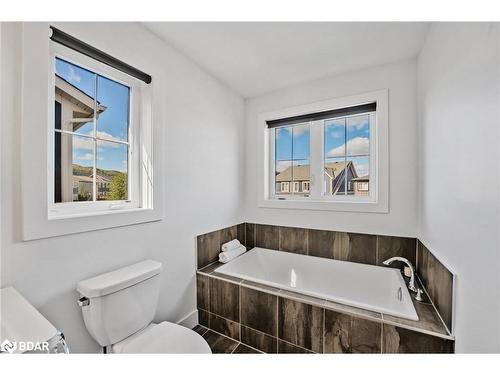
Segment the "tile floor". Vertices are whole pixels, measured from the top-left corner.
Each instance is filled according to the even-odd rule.
[[[261,354],[261,352],[244,344],[238,342],[228,337],[206,328],[200,325],[198,325],[192,329],[202,336],[206,340],[214,354]]]

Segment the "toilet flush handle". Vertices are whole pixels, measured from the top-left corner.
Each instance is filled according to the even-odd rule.
[[[80,298],[79,298],[77,302],[80,307],[88,306],[90,304],[90,300],[86,297],[85,296]]]

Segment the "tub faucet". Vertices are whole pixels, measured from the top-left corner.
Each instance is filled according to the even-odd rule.
[[[403,257],[399,257],[395,256],[397,257],[392,257],[384,261],[383,264],[387,266],[394,262],[395,261],[399,261],[404,263],[409,267],[410,271],[411,274],[409,283],[408,284],[408,288],[412,291],[417,293],[417,289],[415,285],[415,273],[414,268],[410,261]]]

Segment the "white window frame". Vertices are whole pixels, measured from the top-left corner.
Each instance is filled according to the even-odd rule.
[[[81,54],[57,43],[50,41],[49,74],[52,87],[55,88],[55,60],[58,58],[85,69],[93,73],[121,84],[129,88],[129,117],[128,140],[128,172],[127,176],[128,184],[128,200],[113,200],[97,201],[98,187],[96,178],[96,186],[93,190],[94,201],[62,202],[54,203],[54,145],[55,136],[54,121],[54,111],[55,89],[52,90],[48,100],[53,104],[49,108],[49,117],[53,121],[48,123],[48,185],[49,219],[54,220],[65,218],[75,215],[89,215],[103,213],[112,210],[126,210],[141,208],[140,201],[142,190],[139,175],[140,158],[139,147],[140,111],[141,85],[140,81],[87,56]],[[59,133],[82,138],[82,135],[75,132],[64,131]],[[96,154],[94,154],[94,172],[97,165]]]
[[[141,187],[130,192],[141,191],[140,196],[133,196],[130,205],[124,205],[125,201],[75,202],[80,208],[73,212],[68,208],[74,204],[63,204],[69,210],[55,213],[51,211],[54,198],[53,189],[53,177],[54,161],[53,157],[54,119],[54,72],[49,23],[40,22],[23,24],[22,63],[21,151],[23,156],[21,160],[22,206],[22,240],[30,240],[149,222],[161,220],[163,216],[163,182],[161,178],[155,178],[154,170],[162,170],[163,150],[163,126],[154,126],[163,122],[161,95],[154,95],[155,87],[162,87],[161,75],[154,76],[153,65],[143,66],[136,60],[133,52],[128,52],[125,44],[117,50],[113,47],[104,50],[118,58],[153,74],[153,82],[148,85],[139,80],[140,96],[137,104],[141,109],[136,112],[140,126],[134,130],[133,139],[129,139],[137,157],[134,181]],[[109,74],[105,68],[94,69],[80,59],[71,58],[71,53],[64,53],[63,59],[84,67],[91,67],[93,71],[116,81],[128,82],[130,78],[125,74],[125,80],[117,79],[123,73],[110,68]],[[68,30],[74,36],[99,48],[99,43],[103,43],[92,30],[82,31],[84,35],[75,34]],[[93,209],[84,210],[85,203],[95,203],[102,204],[104,209]],[[103,36],[108,39],[108,46],[115,46],[117,42],[110,36]],[[116,206],[109,205],[116,202]]]
[[[340,98],[264,113],[258,117],[258,154],[259,158],[258,179],[258,206],[269,208],[301,209],[388,213],[389,170],[388,157],[388,90],[384,89],[363,94]],[[267,121],[296,116],[370,103],[374,102],[378,103],[376,113],[372,114],[370,120],[370,190],[368,196],[337,195],[331,196],[323,194],[323,172],[324,160],[323,145],[324,120],[310,123],[310,163],[311,167],[310,192],[308,197],[298,196],[274,197],[274,129],[267,129]]]

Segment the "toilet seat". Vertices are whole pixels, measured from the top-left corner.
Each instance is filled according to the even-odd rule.
[[[113,345],[111,350],[115,353],[203,353],[210,354],[211,350],[206,341],[199,335],[195,332],[185,327],[169,322],[163,322],[158,324],[151,324],[144,329],[125,339]]]

